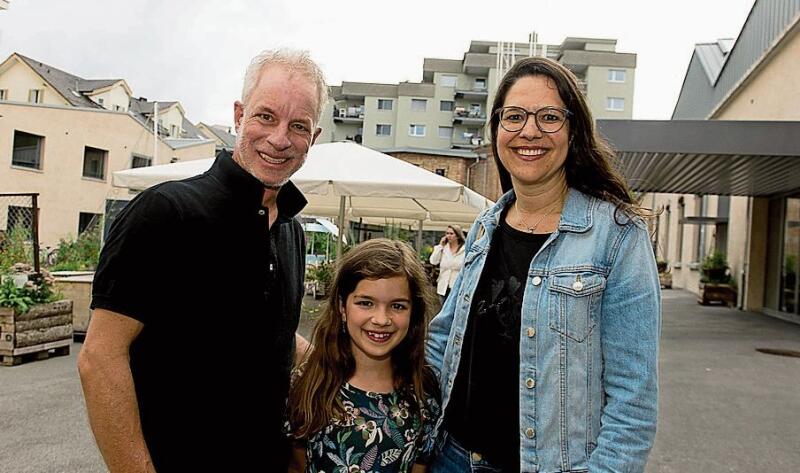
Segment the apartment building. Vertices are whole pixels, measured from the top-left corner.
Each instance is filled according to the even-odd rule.
[[[321,142],[352,140],[374,149],[402,157],[433,171],[452,178],[458,173],[464,184],[495,200],[499,194],[499,187],[483,178],[493,174],[487,169],[478,173],[454,172],[486,157],[480,150],[486,143],[487,112],[491,107],[498,81],[509,66],[521,58],[534,55],[545,56],[564,64],[575,73],[594,113],[597,118],[631,118],[632,112],[636,58],[636,54],[616,52],[616,40],[569,37],[558,45],[472,41],[461,59],[424,58],[422,82],[390,84],[347,82],[331,87],[331,97],[323,116]],[[491,165],[485,162],[469,169]],[[449,160],[454,163],[442,165]]]
[[[800,109],[800,0],[783,1],[779,9],[773,1],[756,0],[738,37],[697,44],[686,72],[686,76],[672,117],[678,126],[691,128],[690,134],[702,136],[704,141],[720,141],[713,149],[691,154],[683,150],[674,157],[684,162],[660,164],[663,169],[683,169],[687,179],[702,180],[707,191],[694,194],[653,194],[644,196],[644,202],[663,211],[655,225],[658,256],[671,264],[675,286],[697,292],[703,258],[715,250],[725,254],[737,287],[740,307],[800,323],[800,150],[796,146]],[[730,130],[716,138],[708,132],[722,126]],[[744,141],[719,159],[724,146]],[[747,140],[738,139],[744,135],[752,136]]]
[[[176,101],[152,102],[134,95],[124,79],[85,79],[15,52],[0,64],[0,193],[39,193],[39,234],[43,246],[56,246],[60,238],[77,235],[89,225],[112,213],[133,197],[126,190],[113,187],[111,178],[114,171],[179,161],[214,157],[216,142],[207,138],[187,119],[183,107]],[[10,208],[0,201],[0,230],[10,230],[22,214],[30,214],[32,209]]]

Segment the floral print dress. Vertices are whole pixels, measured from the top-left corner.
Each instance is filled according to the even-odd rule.
[[[345,409],[344,419],[337,419],[309,439],[306,450],[306,473],[367,473],[410,472],[414,463],[426,463],[434,443],[432,436],[433,422],[439,414],[439,407],[436,400],[427,398],[422,410],[412,409],[417,404],[415,395],[410,390],[397,390],[388,394],[363,391],[345,382],[339,393]]]

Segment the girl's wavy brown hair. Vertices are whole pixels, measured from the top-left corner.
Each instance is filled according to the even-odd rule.
[[[365,241],[343,255],[338,262],[334,279],[321,316],[314,328],[311,342],[312,346],[303,359],[289,392],[287,414],[293,438],[307,439],[344,414],[344,407],[338,395],[340,389],[355,373],[355,361],[352,353],[350,337],[344,328],[340,306],[355,289],[358,283],[365,279],[374,280],[401,276],[407,279],[411,296],[411,317],[406,337],[392,352],[391,357],[396,389],[407,389],[413,392],[418,402],[423,403],[426,398],[438,395],[438,384],[432,370],[425,363],[425,343],[428,323],[434,309],[435,300],[424,270],[415,252],[405,243],[382,238]],[[413,406],[418,410],[423,406]]]

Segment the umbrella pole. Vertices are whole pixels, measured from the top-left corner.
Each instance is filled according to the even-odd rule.
[[[423,224],[423,220],[418,220],[418,228],[416,240],[416,248],[419,255],[423,254],[422,253],[422,238]]]
[[[337,240],[337,244],[336,251],[337,259],[341,256],[342,252],[342,245],[343,237],[345,229],[344,225],[345,211],[346,200],[346,196],[340,196],[340,203],[338,220],[339,230]]]

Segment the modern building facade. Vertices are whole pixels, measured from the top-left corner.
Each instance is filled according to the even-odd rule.
[[[740,307],[800,323],[800,151],[795,148],[794,138],[800,126],[800,0],[756,0],[738,37],[696,45],[673,116],[673,121],[698,121],[694,131],[699,134],[704,121],[718,121],[732,127],[718,147],[730,147],[731,142],[740,142],[736,150],[731,149],[724,161],[718,161],[714,150],[692,154],[685,152],[672,163],[674,167],[684,169],[688,177],[700,175],[701,169],[718,171],[716,175],[706,175],[705,189],[693,194],[652,194],[644,197],[645,204],[663,210],[656,227],[657,255],[672,265],[673,285],[697,292],[703,259],[713,251],[725,253],[737,286]],[[753,134],[751,140],[738,140],[743,133]],[[753,142],[762,142],[761,146],[753,149]],[[718,188],[720,181],[727,184]]]
[[[87,80],[33,59],[14,53],[0,65],[0,193],[39,193],[39,233],[42,246],[56,246],[61,238],[78,235],[91,222],[95,222],[132,197],[127,190],[113,187],[111,178],[114,171],[180,161],[214,157],[216,143],[202,135],[187,118],[179,102],[152,102],[132,95],[130,88],[123,79]],[[0,202],[0,230],[9,231],[22,214],[30,214],[33,209],[11,208]]]
[[[569,38],[557,46],[535,43],[502,43],[486,41],[472,41],[462,59],[424,58],[421,83],[402,82],[398,84],[347,82],[331,87],[331,98],[323,114],[321,142],[352,140],[374,149],[394,154],[412,156],[427,169],[453,178],[456,170],[486,157],[477,151],[486,144],[487,111],[491,108],[498,82],[505,70],[521,58],[535,55],[548,57],[565,65],[575,73],[596,117],[627,119],[632,117],[636,54],[616,52],[616,39]],[[499,189],[483,188],[480,181],[460,182],[495,200]],[[440,161],[449,159],[459,161],[451,166],[442,166]],[[463,178],[476,176],[461,172]],[[491,173],[480,171],[483,177]]]

